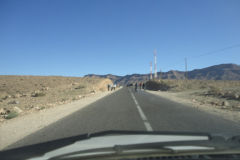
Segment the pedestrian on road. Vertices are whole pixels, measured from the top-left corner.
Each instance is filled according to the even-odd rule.
[[[108,87],[108,91],[110,91],[110,87],[111,87],[109,83],[107,86]]]
[[[140,91],[142,88],[142,82],[140,82],[139,85]]]
[[[145,83],[144,84],[143,82],[142,87],[145,91]]]
[[[137,92],[137,89],[138,85],[136,81],[135,86],[135,92]]]

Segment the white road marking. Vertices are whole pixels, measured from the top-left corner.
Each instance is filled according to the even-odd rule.
[[[153,130],[150,124],[147,119],[147,118],[142,110],[135,97],[133,93],[129,90],[130,93],[136,105],[136,106],[141,118],[142,118],[143,121],[146,129],[148,131],[153,131]]]

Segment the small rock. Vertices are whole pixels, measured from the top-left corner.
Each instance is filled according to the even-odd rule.
[[[54,104],[50,103],[48,103],[47,106],[50,107],[54,106]]]
[[[192,99],[192,102],[196,102],[196,100],[194,99]]]
[[[15,94],[17,95],[12,95],[13,98],[17,98],[21,97],[21,94]]]
[[[7,114],[2,116],[4,117],[2,118],[7,119],[8,115]]]
[[[33,108],[37,109],[35,110],[40,110],[40,107],[37,106]]]
[[[217,107],[218,106],[221,106],[223,104],[220,102],[216,102]]]
[[[14,109],[14,111],[18,112],[16,113],[21,113],[22,111],[20,108],[15,106],[13,109]]]
[[[19,104],[19,101],[15,100],[8,102],[8,104]]]
[[[227,109],[227,106],[221,106],[221,109]]]
[[[25,106],[24,109],[29,110],[35,107],[32,105],[28,106]]]
[[[21,94],[21,97],[27,97],[27,94]]]
[[[49,89],[49,87],[44,87],[40,90],[43,91],[48,91]]]
[[[40,91],[35,91],[31,93],[31,97],[41,97],[46,95],[46,94]]]
[[[93,90],[89,93],[94,94],[97,92],[94,90]]]
[[[10,110],[9,110],[5,108],[1,108],[0,111],[0,115],[6,115],[10,113]]]
[[[222,106],[226,106],[226,107],[230,106],[229,102],[227,101],[223,101],[222,104]]]
[[[223,96],[224,98],[225,94],[224,92],[220,92],[219,94],[222,98]]]
[[[237,94],[235,94],[234,97],[235,99],[239,99],[240,96]]]
[[[5,112],[4,108],[0,108],[0,115],[4,115],[5,113]]]

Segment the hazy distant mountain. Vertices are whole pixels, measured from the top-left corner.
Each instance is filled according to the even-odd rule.
[[[232,64],[219,64],[221,65],[216,65],[200,69],[197,69],[190,71],[187,73],[188,79],[192,79],[211,80],[240,80],[240,65]],[[135,74],[123,76],[111,75],[112,74],[103,75],[98,75],[90,74],[85,76],[93,77],[92,76],[108,78],[118,84],[123,85],[130,83],[138,82],[141,81],[145,81],[149,79],[149,74]],[[158,72],[158,77],[160,77],[163,79],[184,79],[185,75],[186,74],[182,71],[173,70],[166,72],[161,72],[163,73]]]
[[[240,80],[240,66],[235,64],[221,64],[219,65],[211,66],[206,68],[193,70],[194,71],[190,71],[188,75],[189,79],[200,79],[217,80]]]

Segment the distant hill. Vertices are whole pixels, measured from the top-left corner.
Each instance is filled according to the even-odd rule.
[[[199,79],[216,80],[240,80],[240,66],[235,64],[219,64],[221,65],[216,65],[201,69],[197,69],[190,72],[189,73],[188,75],[190,79]]]
[[[83,77],[96,77],[107,78],[111,80],[116,83],[116,81],[122,77],[122,76],[113,75],[111,74],[103,75],[89,74]]]
[[[240,80],[240,65],[232,64],[218,64],[220,65],[216,65],[200,69],[197,69],[190,71],[187,73],[188,79],[210,80]],[[100,75],[88,74],[90,75],[86,75],[86,77],[94,77],[92,76],[99,77],[108,78],[112,80],[114,82],[121,85],[125,85],[129,83],[132,83],[141,81],[145,81],[149,79],[149,74],[134,74],[123,76],[112,75],[110,74],[104,75]],[[158,77],[160,77],[163,79],[184,79],[185,75],[184,71],[171,70],[167,72],[161,72],[163,73],[158,72]]]

